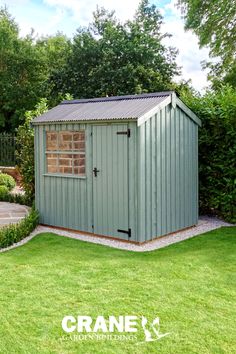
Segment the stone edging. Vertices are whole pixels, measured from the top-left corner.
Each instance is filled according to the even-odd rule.
[[[13,244],[13,245],[3,249],[0,249],[0,253],[2,253],[20,246],[24,245],[37,235],[46,232],[53,233],[59,236],[62,236],[84,241],[102,245],[115,248],[129,251],[142,252],[151,251],[168,246],[207,232],[224,226],[233,226],[233,225],[220,220],[216,218],[208,217],[201,217],[197,226],[196,226],[184,231],[177,232],[173,234],[162,237],[151,242],[143,245],[138,245],[120,242],[119,240],[113,240],[80,234],[53,228],[43,226],[39,225],[29,236],[17,243]]]

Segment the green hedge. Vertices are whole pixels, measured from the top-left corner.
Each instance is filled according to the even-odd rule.
[[[182,94],[181,97],[186,103],[198,116],[202,121],[202,128],[199,129],[199,188],[200,210],[201,214],[215,214],[230,222],[236,222],[236,134],[236,90],[228,86],[221,88],[220,92],[208,92],[203,96],[194,96],[188,93]]]
[[[16,224],[14,224],[0,228],[0,249],[8,247],[20,241],[26,237],[30,235],[30,234],[35,228],[38,224],[39,220],[39,215],[37,211],[33,208],[32,208],[30,212],[23,220]]]
[[[0,186],[6,186],[8,190],[12,190],[16,185],[16,183],[13,177],[9,175],[4,173],[0,173]]]

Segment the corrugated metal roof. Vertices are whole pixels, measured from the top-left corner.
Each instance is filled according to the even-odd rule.
[[[152,93],[146,94],[110,97],[64,101],[60,104],[42,115],[34,119],[33,123],[62,122],[101,120],[130,119],[137,119],[150,110],[159,104],[173,93],[169,91],[167,92]]]

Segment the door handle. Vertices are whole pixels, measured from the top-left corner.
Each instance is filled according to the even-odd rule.
[[[101,171],[96,168],[98,167],[96,167],[93,169],[94,177],[97,177],[97,173]]]

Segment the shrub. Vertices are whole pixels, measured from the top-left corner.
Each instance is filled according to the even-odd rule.
[[[186,103],[198,116],[202,121],[202,128],[199,129],[199,185],[200,213],[214,213],[231,222],[236,222],[236,177],[235,173],[236,159],[236,90],[228,86],[222,88],[220,92],[208,92],[202,97],[194,96],[188,93],[180,96]]]
[[[16,183],[13,177],[9,175],[4,173],[0,173],[0,186],[6,186],[8,190],[12,190],[16,185]]]
[[[3,200],[1,201],[5,201],[5,198],[6,200],[8,193],[9,195],[9,191],[7,187],[3,185],[0,185],[0,201]]]
[[[36,117],[39,116],[48,111],[48,102],[46,98],[42,98],[35,107],[35,109],[31,111],[27,111],[25,114],[25,120],[24,124],[18,127],[16,140],[17,148],[16,153],[17,163],[20,174],[22,178],[22,184],[28,203],[32,203],[34,199],[35,191],[34,164],[34,130],[31,125],[32,120]],[[63,99],[70,100],[74,98],[68,93],[61,97]]]
[[[37,211],[33,208],[32,208],[30,212],[23,220],[16,224],[14,224],[0,228],[0,248],[5,248],[10,246],[17,242],[21,241],[23,239],[29,235],[35,228],[38,224],[39,220],[39,215]]]
[[[22,185],[26,195],[26,198],[33,201],[34,197],[35,190],[34,173],[34,131],[31,125],[31,121],[36,117],[42,114],[48,110],[47,103],[47,99],[41,99],[39,103],[36,105],[35,110],[31,111],[27,111],[25,114],[25,123],[17,128],[18,130],[16,140],[17,148],[16,155],[18,168],[20,173],[22,177]]]
[[[15,203],[23,205],[32,206],[33,204],[33,200],[24,194],[14,194],[10,193],[8,189],[4,186],[0,186],[0,201]],[[4,189],[2,193],[1,194],[1,189]]]

